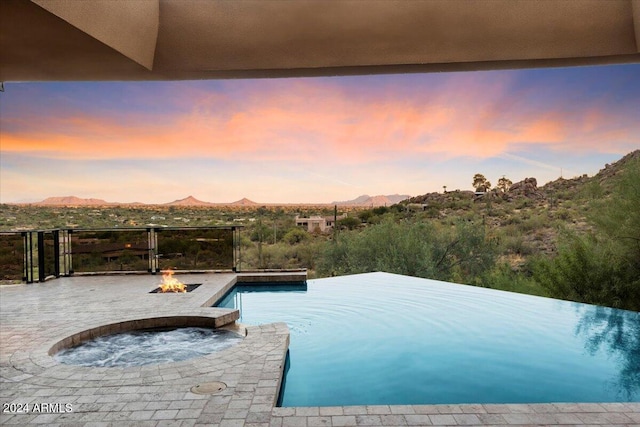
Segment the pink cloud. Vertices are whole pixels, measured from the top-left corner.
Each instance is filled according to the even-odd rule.
[[[235,99],[225,93],[188,91],[179,102],[183,109],[179,113],[123,122],[115,118],[76,112],[62,112],[32,122],[31,126],[18,132],[2,132],[2,151],[26,152],[59,158],[94,159],[193,157],[223,159],[243,158],[256,161],[286,161],[313,162],[325,160],[336,163],[353,164],[434,154],[452,157],[464,155],[485,158],[505,153],[516,143],[540,144],[566,150],[581,150],[587,144],[590,149],[602,147],[602,138],[637,138],[637,126],[612,128],[613,118],[604,111],[580,110],[567,113],[550,110],[536,114],[517,108],[521,104],[508,91],[508,81],[487,81],[470,77],[426,92],[417,87],[415,96],[396,97],[392,90],[350,97],[347,90],[324,83],[297,81],[288,90],[283,82],[242,99]]]

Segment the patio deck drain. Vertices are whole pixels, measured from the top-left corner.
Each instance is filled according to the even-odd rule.
[[[215,394],[220,392],[227,388],[227,385],[223,382],[215,381],[213,382],[209,382],[196,385],[191,388],[191,392],[198,394]]]

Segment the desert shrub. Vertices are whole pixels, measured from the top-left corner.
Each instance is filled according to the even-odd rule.
[[[555,297],[640,311],[640,160],[636,160],[627,165],[611,184],[611,193],[607,197],[594,200],[590,203],[589,218],[594,227],[593,233],[580,236],[574,233],[563,233],[559,246],[557,258],[537,261],[534,270],[534,278]]]
[[[511,215],[514,213],[514,209],[515,209],[512,203],[504,203],[501,208],[504,215]]]
[[[365,210],[358,213],[358,216],[363,223],[365,223],[369,222],[369,219],[374,215],[372,211],[370,210]]]
[[[453,227],[442,227],[430,222],[395,222],[388,218],[379,224],[370,226],[359,232],[342,233],[334,243],[328,244],[319,265],[319,273],[323,275],[350,274],[377,271],[382,271],[419,277],[469,282],[472,277],[480,274],[494,263],[495,247],[486,241],[483,227],[465,223],[460,223]]]
[[[305,268],[314,272],[317,268],[317,264],[320,259],[325,246],[333,243],[322,240],[314,239],[312,240],[308,240],[298,245],[292,246],[292,255],[296,260],[296,268]]]
[[[480,223],[482,222],[482,215],[472,210],[471,211],[465,212],[459,215],[459,218],[464,221],[471,222],[476,222],[476,221]]]
[[[505,224],[509,225],[513,224],[517,224],[515,225],[522,223],[522,219],[520,216],[516,215],[511,215],[513,216],[510,216],[506,219]]]
[[[598,200],[604,197],[605,192],[601,185],[599,181],[593,178],[592,180],[583,186],[582,190],[578,193],[578,197],[581,198],[591,200]]]
[[[588,218],[596,227],[598,231],[615,245],[619,256],[634,268],[640,277],[640,157],[629,163],[613,183],[613,191],[609,197],[592,202]]]
[[[521,255],[525,256],[530,255],[535,253],[535,250],[532,245],[527,242],[522,234],[516,233],[518,234],[505,234],[500,237],[500,243],[503,251],[507,253]]]
[[[508,224],[496,230],[496,240],[499,247],[498,251],[503,254],[512,254],[527,255],[533,252],[531,247],[526,243],[524,234],[519,231],[517,224]]]
[[[573,219],[573,215],[571,211],[563,208],[564,209],[559,209],[555,214],[556,218],[560,220],[565,221],[571,220]]]
[[[640,310],[640,279],[616,253],[617,249],[608,242],[594,235],[582,236],[570,235],[565,237],[556,257],[552,259],[539,259],[534,265],[534,279],[553,296],[558,298],[628,309]]]
[[[340,229],[345,228],[351,230],[355,229],[356,228],[362,224],[362,222],[359,218],[353,217],[346,217],[339,220],[338,219],[337,225]]]
[[[572,191],[566,190],[561,190],[556,193],[555,196],[556,199],[561,201],[564,200],[570,200],[574,197],[574,193]]]
[[[440,215],[440,210],[438,207],[434,206],[428,206],[424,212],[424,215],[428,218],[432,219],[434,218],[438,218]]]
[[[389,210],[386,206],[380,206],[373,209],[373,214],[376,215],[382,215],[386,214]]]
[[[311,238],[311,236],[308,232],[303,229],[299,227],[294,227],[287,231],[284,236],[282,240],[286,243],[292,245],[300,243]]]
[[[241,266],[243,270],[252,269],[277,269],[296,268],[291,266],[293,264],[290,257],[287,249],[290,245],[279,243],[277,244],[256,244],[241,253],[241,259],[242,261]]]
[[[322,238],[315,238],[305,231],[300,229],[307,236],[298,242],[293,244],[285,241],[274,244],[263,244],[250,242],[250,246],[247,248],[243,247],[241,255],[241,269],[283,269],[304,268],[315,271],[317,262],[320,257],[325,244],[330,244]]]
[[[255,242],[269,242],[273,241],[273,227],[267,224],[260,220],[254,223],[250,231],[250,239]]]
[[[240,240],[239,242],[240,246],[242,249],[246,249],[252,247],[253,245],[253,243],[249,237],[243,234],[240,236]]]
[[[498,263],[479,278],[477,284],[480,286],[496,289],[533,295],[548,296],[548,291],[537,282],[526,272],[521,272],[515,271],[506,263]]]
[[[262,250],[262,264],[261,268],[270,269],[282,269],[291,268],[291,260],[288,249],[284,244],[275,244],[273,245],[263,245]]]
[[[548,217],[544,214],[538,215],[522,215],[527,218],[518,224],[518,228],[519,232],[523,234],[543,228],[547,225],[549,221]]]
[[[445,202],[444,207],[450,208],[455,210],[466,209],[470,208],[473,202],[469,199],[455,199],[447,202]]]

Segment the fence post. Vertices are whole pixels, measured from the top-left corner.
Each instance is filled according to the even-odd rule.
[[[45,260],[44,237],[44,231],[38,231],[37,233],[38,263],[38,282],[44,282],[46,277],[45,270]]]
[[[60,278],[60,230],[53,230],[52,233],[54,249],[54,274],[56,278]]]

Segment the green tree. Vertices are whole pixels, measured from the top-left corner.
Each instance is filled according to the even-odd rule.
[[[353,217],[345,217],[338,220],[337,225],[340,228],[345,228],[351,230],[355,229],[356,228],[362,224],[362,222],[359,218]]]
[[[373,214],[372,210],[365,210],[358,213],[358,217],[360,218],[361,222],[365,223],[369,222],[369,221],[373,215]]]
[[[501,191],[503,192],[507,192],[513,183],[512,182],[512,181],[504,176],[502,176],[498,181],[498,183],[496,187]]]
[[[473,188],[477,191],[487,191],[491,188],[491,184],[486,178],[483,174],[478,173],[474,175],[473,180]]]
[[[389,211],[389,209],[385,206],[380,206],[373,208],[373,214],[378,215],[383,215]]]
[[[311,238],[311,236],[308,232],[303,229],[299,227],[293,227],[284,235],[283,240],[287,243],[291,245],[300,243]]]

